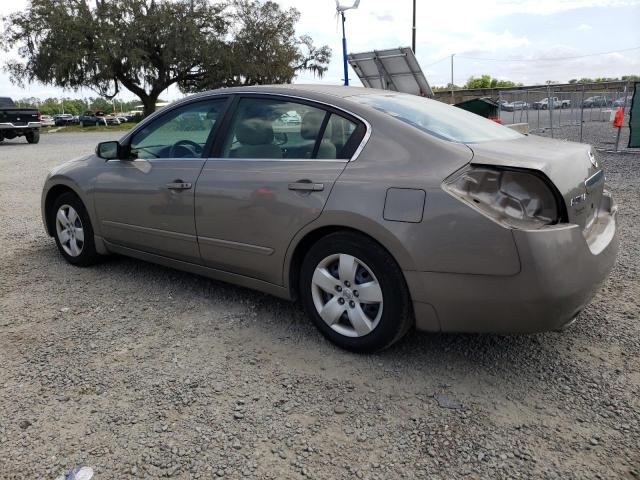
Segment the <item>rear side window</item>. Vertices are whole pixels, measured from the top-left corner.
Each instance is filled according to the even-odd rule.
[[[268,159],[340,159],[348,152],[349,141],[356,130],[358,124],[320,108],[283,99],[259,98],[243,98],[239,101],[224,142],[221,153],[221,158]]]
[[[357,124],[339,115],[332,113],[327,123],[318,151],[318,158],[349,159],[353,153],[350,140],[356,135]],[[332,152],[325,150],[325,145],[331,145],[336,152],[331,156]]]

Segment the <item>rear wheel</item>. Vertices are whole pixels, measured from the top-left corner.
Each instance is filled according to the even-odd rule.
[[[26,136],[27,142],[31,144],[35,144],[39,143],[40,137],[40,132],[38,131],[32,131],[34,132],[27,133]]]
[[[92,226],[87,212],[81,200],[74,194],[69,192],[61,195],[56,199],[50,213],[50,224],[54,226],[54,235],[57,246],[63,257],[70,263],[77,266],[87,266],[97,263],[101,256],[96,252]]]
[[[390,254],[381,246],[366,236],[354,233],[345,232],[328,235],[317,242],[310,250],[303,261],[299,285],[301,298],[306,311],[320,331],[332,342],[345,349],[358,352],[372,352],[387,348],[404,336],[413,323],[411,302],[402,272]]]

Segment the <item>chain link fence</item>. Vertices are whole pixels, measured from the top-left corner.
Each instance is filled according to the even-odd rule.
[[[544,133],[553,137],[582,141],[585,137],[597,139],[596,147],[620,149],[626,146],[626,138],[628,138],[628,114],[633,93],[631,84],[624,85],[617,90],[594,91],[591,87],[588,91],[583,85],[576,84],[575,89],[568,91],[565,85],[562,89],[555,90],[553,85],[537,88],[499,91],[497,100],[500,105],[500,117],[504,125],[526,123],[531,133]],[[624,128],[612,128],[613,117],[620,106],[625,110]]]

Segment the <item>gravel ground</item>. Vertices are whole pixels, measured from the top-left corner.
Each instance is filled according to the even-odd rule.
[[[46,171],[62,161],[88,151],[111,134],[64,134],[45,135],[37,146],[18,140],[0,143],[0,265],[0,478],[54,478],[75,466],[92,466],[97,478],[286,478],[367,479],[537,478],[546,479],[637,478],[640,474],[640,328],[639,324],[640,166],[638,155],[598,154],[607,171],[608,184],[620,204],[619,227],[621,250],[613,273],[574,325],[564,332],[524,336],[411,334],[398,345],[376,356],[354,355],[334,348],[321,337],[296,305],[254,292],[131,259],[115,257],[94,268],[79,269],[66,264],[42,229],[39,208],[40,190]],[[605,123],[600,134],[586,139],[598,143],[611,133]]]

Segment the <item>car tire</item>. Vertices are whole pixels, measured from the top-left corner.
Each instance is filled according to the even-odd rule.
[[[25,135],[26,139],[29,144],[35,144],[39,143],[40,137],[40,132],[38,131],[35,131],[28,133]]]
[[[300,297],[306,312],[323,335],[337,346],[354,352],[365,353],[383,350],[401,339],[414,324],[411,301],[402,271],[391,255],[379,244],[365,235],[351,232],[338,232],[324,237],[312,246],[302,262],[299,284]]]
[[[98,263],[102,257],[96,252],[93,230],[89,216],[83,203],[74,193],[68,192],[57,197],[50,211],[50,216],[49,220],[58,249],[67,262],[76,266],[84,267]]]

